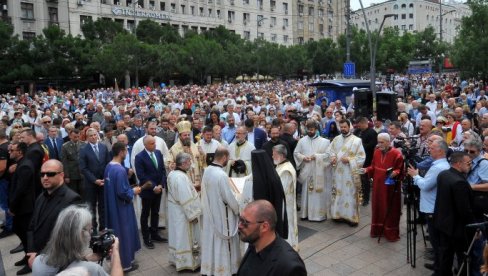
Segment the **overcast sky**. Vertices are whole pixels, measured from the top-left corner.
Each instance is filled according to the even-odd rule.
[[[373,3],[380,3],[385,1],[387,0],[362,0],[363,4],[364,7],[368,7]],[[360,0],[350,0],[351,5],[351,9],[353,10],[357,10],[361,8],[359,1]]]

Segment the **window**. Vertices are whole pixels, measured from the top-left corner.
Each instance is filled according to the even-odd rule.
[[[323,24],[319,24],[319,31],[322,35],[324,32],[324,25]]]
[[[22,19],[34,19],[34,8],[32,3],[26,3],[22,2],[21,5],[21,15]]]
[[[34,39],[36,35],[35,32],[23,32],[22,35],[24,40],[30,40]]]
[[[413,30],[413,24],[409,24],[409,30]]]
[[[402,4],[401,7],[403,9],[407,8],[406,7],[406,4]]]
[[[208,16],[211,17],[213,16],[213,10],[212,9],[208,9]]]
[[[300,15],[303,15],[303,9],[304,9],[303,5],[298,5],[298,11]]]
[[[398,9],[398,5],[396,3],[393,7],[394,10],[397,10]]]
[[[176,13],[176,4],[175,3],[171,3],[171,11],[172,13]]]
[[[134,20],[127,20],[127,29],[132,31],[133,29],[134,31],[135,27]]]
[[[413,13],[410,13],[409,15],[409,19],[413,19],[414,17]]]
[[[219,10],[216,11],[217,17],[218,18],[220,19],[221,17],[221,11]]]
[[[276,17],[271,17],[271,24],[270,22],[271,26],[275,26],[277,21],[276,22]]]
[[[124,19],[115,19],[114,21],[120,25],[122,28],[124,25]]]
[[[284,27],[288,27],[288,20],[289,19],[285,18],[283,20],[283,25]]]
[[[204,16],[204,9],[205,8],[201,7],[199,9],[199,14],[200,16]]]
[[[231,23],[234,21],[235,13],[234,11],[228,11],[228,22]],[[203,8],[200,9],[203,11]]]
[[[302,37],[298,37],[298,43],[299,45],[303,45],[304,43],[304,38]]]
[[[165,2],[160,2],[160,9],[161,11],[165,11],[166,10],[165,7]]]
[[[401,30],[406,30],[406,25],[402,25],[401,28]]]
[[[49,23],[58,23],[58,9],[55,7],[48,7],[49,21]]]
[[[180,8],[181,6],[181,14],[185,14],[185,5],[181,5]]]
[[[248,31],[244,31],[244,39],[249,40],[250,38],[250,32]]]
[[[401,17],[401,19],[406,19],[406,14],[402,14]]]
[[[249,5],[247,4],[249,4],[249,0],[243,0],[243,4]]]
[[[90,16],[80,15],[80,24],[82,25],[88,23],[92,21],[92,17]]]
[[[250,14],[248,13],[243,13],[243,24],[245,25],[249,23],[250,21]]]
[[[414,8],[414,4],[412,3],[410,3],[409,6],[409,8]]]
[[[303,20],[299,20],[301,21],[298,21],[298,30],[303,30],[304,26]]]
[[[271,0],[270,3],[271,12],[272,11],[274,11],[276,7],[276,1],[275,0]]]
[[[288,42],[288,35],[284,35],[283,38],[283,42],[286,43]]]
[[[288,3],[283,3],[283,8],[285,15],[288,15]]]
[[[313,22],[309,22],[308,26],[309,32],[314,32],[314,23]]]
[[[314,16],[314,8],[313,7],[309,7],[308,11],[308,15],[310,16]]]
[[[191,15],[195,15],[195,7],[194,6],[190,6],[190,11]]]
[[[154,10],[155,10],[155,1],[149,1],[149,9]]]
[[[276,34],[271,34],[271,40],[272,42],[276,42],[277,36]]]

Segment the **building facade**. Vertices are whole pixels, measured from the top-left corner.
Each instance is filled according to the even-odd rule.
[[[100,18],[117,22],[123,25],[127,30],[132,31],[140,20],[151,19],[161,24],[168,24],[178,29],[181,36],[191,30],[199,33],[216,28],[221,25],[244,38],[252,41],[258,37],[273,42],[285,45],[296,44],[328,37],[335,39],[346,29],[337,22],[344,21],[344,16],[339,12],[342,0],[0,0],[1,15],[0,19],[11,23],[14,28],[14,33],[27,40],[42,33],[42,29],[54,24],[73,36],[82,35],[81,25],[89,20],[96,20]]]
[[[469,16],[471,12],[468,6],[464,4],[457,3],[453,1],[439,3],[440,0],[392,0],[370,6],[365,8],[366,15],[370,30],[377,30],[380,26],[385,14],[393,14],[396,16],[387,18],[384,23],[384,27],[393,27],[398,29],[402,32],[414,32],[421,31],[430,26],[436,30],[437,36],[441,33],[440,29],[442,28],[442,40],[451,43],[453,43],[461,23],[461,18],[465,16]],[[352,12],[351,19],[351,23],[361,29],[366,29],[362,9]],[[442,25],[440,20],[442,16]]]

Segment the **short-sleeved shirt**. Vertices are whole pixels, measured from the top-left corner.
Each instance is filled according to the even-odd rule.
[[[60,272],[60,269],[47,265],[46,262],[47,260],[46,255],[42,254],[43,255],[38,255],[35,259],[32,267],[32,271],[33,275],[53,276]],[[108,276],[109,274],[104,270],[102,266],[98,265],[97,263],[85,261],[74,261],[69,266],[64,269],[65,270],[73,268],[81,268],[87,271],[88,275],[95,276]]]

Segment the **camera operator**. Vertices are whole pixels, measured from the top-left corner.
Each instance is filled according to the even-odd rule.
[[[388,128],[388,132],[390,136],[391,144],[392,147],[398,147],[399,141],[404,139],[406,136],[402,131],[401,129],[402,127],[401,123],[398,121],[395,121],[391,122]]]
[[[440,172],[449,169],[449,164],[446,158],[448,147],[447,143],[444,141],[435,140],[429,144],[429,151],[431,156],[434,161],[424,177],[421,177],[417,169],[410,165],[408,169],[408,174],[413,178],[414,184],[420,188],[420,211],[425,214],[426,217],[430,241],[434,250],[434,265],[426,263],[424,266],[429,269],[433,270],[437,270],[437,262],[438,258],[437,254],[438,250],[438,238],[433,226],[433,216],[437,190],[437,178]]]
[[[92,253],[89,249],[92,229],[92,216],[87,207],[72,205],[63,210],[59,215],[55,225],[50,239],[43,253],[35,258],[33,265],[33,275],[41,275],[45,276],[54,275],[66,269],[77,268],[82,268],[87,270],[89,275],[108,275],[103,268],[94,262],[101,259],[100,255]],[[123,274],[119,253],[119,242],[117,238],[114,238],[114,242],[111,246],[111,276],[118,276]]]

